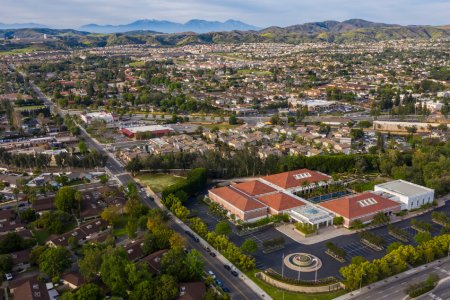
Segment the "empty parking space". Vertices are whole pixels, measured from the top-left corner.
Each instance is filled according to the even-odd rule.
[[[383,235],[379,235],[386,241],[386,245],[388,245],[395,242],[399,242],[399,240],[392,236],[388,234],[381,234]]]
[[[275,238],[271,235],[266,233],[268,232],[266,231],[262,231],[264,232],[253,233],[247,236],[246,235],[246,239],[251,239],[255,240],[260,248],[261,248],[264,241],[269,240]]]
[[[351,257],[358,256],[362,256],[364,257],[373,252],[370,248],[366,246],[359,242],[354,242],[341,246],[340,247],[345,250],[348,256]]]
[[[402,228],[404,230],[412,237],[416,235],[418,231],[409,226]]]

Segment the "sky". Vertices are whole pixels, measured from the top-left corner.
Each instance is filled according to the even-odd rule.
[[[91,23],[102,24],[126,24],[139,19],[155,19],[185,22],[191,19],[200,19],[224,21],[230,19],[238,20],[261,27],[276,26],[286,26],[315,21],[335,20],[340,21],[353,18],[359,18],[373,21],[404,25],[450,25],[450,0],[1,0],[0,23],[27,23],[32,22],[58,28],[77,28],[82,25]]]

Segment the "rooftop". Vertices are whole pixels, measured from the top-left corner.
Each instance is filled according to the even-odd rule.
[[[282,211],[295,208],[301,206],[305,205],[307,204],[299,200],[292,196],[282,192],[276,192],[278,193],[274,193],[261,196],[257,198],[260,202],[262,202],[273,209],[277,211]]]
[[[375,193],[371,192],[365,192],[359,194],[346,196],[328,201],[320,203],[319,205],[333,212],[348,219],[352,219],[376,213],[384,210],[389,208],[393,208],[402,205],[397,202],[381,196]]]
[[[414,196],[420,194],[422,194],[434,191],[434,190],[421,186],[417,185],[413,183],[402,180],[396,180],[389,182],[385,183],[376,185],[377,187],[382,188],[386,190],[391,191],[395,193],[401,194],[405,196]]]
[[[257,180],[253,180],[255,181],[252,181],[241,183],[232,186],[235,188],[251,196],[253,196],[265,194],[277,191],[275,189]]]
[[[302,169],[293,171],[276,174],[263,177],[260,179],[264,180],[281,188],[286,189],[297,187],[301,187],[304,183],[308,185],[316,182],[327,181],[331,179],[331,177],[322,173],[306,169]]]

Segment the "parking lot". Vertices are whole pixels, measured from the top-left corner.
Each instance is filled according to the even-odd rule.
[[[374,252],[372,249],[365,245],[360,242],[354,242],[341,246],[341,248],[345,250],[349,258],[356,256],[361,256],[365,257],[368,256]]]

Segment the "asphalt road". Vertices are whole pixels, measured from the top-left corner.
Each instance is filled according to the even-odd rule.
[[[427,268],[421,267],[419,271],[410,274],[405,277],[399,275],[399,279],[379,287],[370,289],[370,292],[359,295],[361,296],[356,296],[350,299],[367,300],[378,300],[382,299],[391,300],[400,300],[406,297],[405,289],[411,284],[425,281],[430,274],[434,273],[440,276],[440,278],[445,278],[449,276],[450,272],[450,260],[434,267]],[[435,289],[425,295],[424,295],[417,299],[423,300],[428,299],[438,299],[438,296],[442,300],[450,299],[450,280],[446,280],[442,284],[438,285]],[[365,290],[369,287],[365,287],[363,289]],[[404,274],[408,273],[407,270]]]
[[[264,299],[254,293],[246,283],[240,278],[232,276],[217,259],[210,256],[203,248],[200,244],[187,237],[188,245],[191,248],[197,249],[203,256],[205,261],[205,270],[207,271],[212,270],[223,283],[227,287],[231,290],[230,294],[232,298],[237,300],[246,299],[250,300],[257,299]],[[108,155],[108,159],[106,163],[106,166],[112,174],[117,175],[118,180],[125,186],[130,182],[135,182],[132,176],[127,173],[123,166],[109,156],[101,145],[97,144],[87,133],[82,127],[81,130],[81,136],[91,149],[95,149],[101,153]],[[47,105],[54,111],[54,105],[39,89],[34,83],[30,82],[33,89],[39,97]],[[152,208],[156,208],[157,206],[144,192],[140,191],[140,195],[146,205]],[[172,221],[171,228],[184,236],[185,234],[183,228],[178,224]]]

